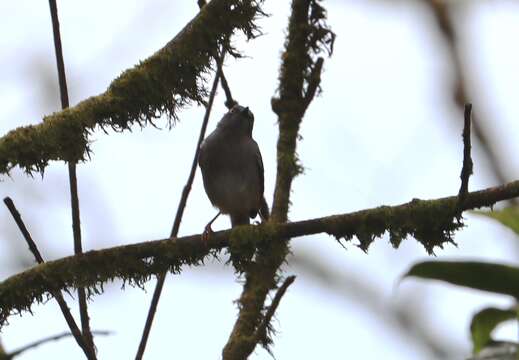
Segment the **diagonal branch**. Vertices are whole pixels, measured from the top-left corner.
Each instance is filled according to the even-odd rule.
[[[196,172],[197,163],[201,144],[204,138],[208,123],[221,74],[221,68],[220,66],[216,72],[201,128],[192,164],[186,185],[184,186],[175,217],[173,226],[171,231],[170,238],[173,238],[177,236],[184,211]],[[167,272],[162,272],[157,276],[157,281],[148,313],[145,325],[136,356],[136,360],[142,359],[158,304],[165,281]],[[225,55],[223,51],[220,58],[222,62]]]
[[[76,323],[61,293],[61,289],[54,289],[51,285],[48,289],[49,293],[55,298],[72,333],[76,341],[89,360],[96,360],[95,352],[91,346],[86,341]],[[22,219],[20,214],[16,208],[13,201],[7,196],[4,200],[5,205],[9,210],[13,218],[14,219],[36,260],[39,264],[43,264],[44,260]]]
[[[514,198],[519,196],[519,180],[504,185],[468,193],[461,209],[457,209],[458,195],[432,200],[422,200],[414,199],[410,202],[396,206],[385,206],[349,213],[287,223],[268,223],[257,226],[252,225],[214,233],[206,243],[199,234],[177,238],[151,241],[99,250],[93,250],[80,255],[71,256],[42,264],[10,277],[0,283],[0,326],[3,326],[10,315],[30,310],[32,303],[45,301],[49,295],[60,290],[82,286],[89,289],[89,293],[102,293],[104,283],[118,279],[131,285],[142,286],[152,276],[168,270],[178,274],[185,265],[194,266],[201,265],[206,257],[225,248],[239,248],[241,244],[264,248],[283,239],[321,233],[327,233],[339,239],[351,240],[354,236],[359,239],[361,248],[366,249],[377,238],[388,232],[391,243],[396,247],[407,237],[414,237],[430,252],[436,247],[440,247],[451,241],[453,231],[463,226],[455,220],[459,210],[463,211],[483,207],[491,207],[497,202]]]
[[[217,69],[213,85],[209,97],[209,101],[207,105],[198,140],[193,161],[186,185],[184,186],[178,206],[172,230],[170,236],[172,238],[177,236],[184,211],[196,172],[196,168],[201,144],[204,139],[210,115],[218,84],[220,81],[226,96],[226,106],[230,109],[237,103],[232,97],[231,92],[223,71],[223,64],[225,56],[225,50],[223,46],[220,53],[215,56],[215,61],[217,65]],[[136,360],[142,359],[144,353],[151,328],[165,281],[167,273],[164,272],[158,275],[156,284],[141,339],[136,356]],[[200,9],[207,4],[204,0],[199,0],[198,3]]]
[[[205,86],[205,76],[211,68],[211,61],[221,45],[227,52],[237,57],[237,51],[230,45],[229,39],[236,31],[241,31],[249,38],[254,38],[260,32],[255,23],[258,17],[264,15],[260,7],[262,0],[212,0],[190,21],[178,35],[156,53],[133,68],[126,71],[113,81],[104,93],[87,99],[70,108],[45,117],[42,124],[17,128],[0,138],[0,174],[4,174],[17,165],[28,173],[36,171],[43,172],[49,162],[54,160],[77,161],[85,160],[90,152],[88,135],[98,127],[110,127],[117,131],[128,129],[135,124],[143,126],[148,122],[166,113],[170,120],[176,119],[178,110],[188,104],[193,103],[203,104],[207,94]]]
[[[269,331],[272,331],[272,327],[271,322],[274,315],[279,305],[282,298],[286,292],[288,288],[295,280],[296,276],[291,276],[287,277],[281,286],[277,291],[261,323],[257,328],[254,341],[257,343],[261,343],[273,356],[268,346],[272,343],[272,341],[269,335]]]

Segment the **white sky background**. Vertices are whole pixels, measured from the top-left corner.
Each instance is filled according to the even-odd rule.
[[[449,58],[432,16],[419,1],[325,1],[330,24],[338,36],[334,57],[325,61],[322,96],[315,100],[304,118],[298,152],[307,172],[294,181],[290,219],[296,220],[406,202],[415,197],[428,199],[457,193],[462,155],[462,113],[452,104]],[[410,238],[395,251],[385,238],[375,241],[367,255],[350,243],[346,252],[330,237],[322,235],[292,240],[294,257],[285,268],[285,273],[298,275],[278,309],[274,353],[278,359],[351,358],[374,359],[436,359],[419,345],[402,334],[387,317],[395,306],[417,308],[418,323],[438,336],[447,346],[458,345],[458,359],[469,353],[468,326],[471,314],[487,305],[508,305],[509,299],[435,283],[407,280],[397,287],[397,281],[412,263],[428,258],[424,249]],[[192,107],[180,113],[181,121],[171,131],[149,128],[122,134],[95,132],[92,160],[78,166],[84,248],[88,250],[167,237],[182,188],[187,178],[204,109]],[[163,46],[197,13],[196,1],[164,2],[113,1],[58,2],[71,105],[104,91],[114,77]],[[472,3],[458,22],[473,82],[470,89],[475,113],[483,113],[512,179],[519,179],[519,167],[512,154],[518,151],[517,105],[519,52],[515,46],[519,33],[519,3],[511,1],[480,1]],[[235,301],[241,289],[230,266],[210,262],[209,266],[185,270],[179,277],[169,275],[144,358],[218,359],[237,315]],[[50,17],[47,1],[0,2],[0,134],[20,125],[33,124],[60,107]],[[234,97],[254,111],[256,120],[254,134],[262,150],[266,171],[266,197],[271,202],[275,173],[276,118],[270,109],[270,100],[275,90],[289,7],[288,2],[266,1],[266,10],[274,15],[259,22],[267,34],[250,44],[235,43],[249,56],[236,62],[228,58],[226,72]],[[48,167],[44,179],[27,177],[17,170],[0,184],[0,197],[12,196],[46,259],[63,257],[73,252],[66,165],[55,162]],[[151,280],[144,291],[128,287],[121,292],[119,282],[106,286],[105,294],[95,297],[89,306],[93,329],[114,330],[114,336],[96,339],[100,359],[129,359],[135,354],[154,286]],[[489,221],[468,215],[467,227],[455,236],[459,246],[436,251],[440,259],[469,258],[517,262],[518,255],[515,235]],[[57,306],[51,301],[34,308],[34,316],[12,317],[0,336],[8,351],[30,342],[68,329]],[[0,210],[0,278],[5,278],[31,265],[32,259],[5,208]],[[199,233],[215,212],[207,199],[198,172],[180,230],[180,235]],[[83,356],[72,339],[46,345],[25,354],[22,359],[79,358]],[[473,190],[497,184],[476,141],[473,145],[475,172],[470,185]],[[328,282],[318,281],[316,273],[297,265],[306,257],[332,272]],[[208,128],[210,132],[225,110],[221,90]],[[363,299],[355,285],[376,291],[375,299]],[[268,353],[258,347],[252,359],[270,359]],[[221,217],[214,229],[228,228],[230,220]],[[515,329],[510,325],[499,332],[505,336],[514,337]],[[78,307],[69,299],[75,313]]]

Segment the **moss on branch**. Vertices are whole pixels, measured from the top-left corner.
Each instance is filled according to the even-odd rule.
[[[104,283],[118,279],[131,285],[141,286],[154,275],[167,271],[179,273],[184,265],[194,266],[201,265],[207,257],[214,256],[223,249],[232,247],[234,251],[251,247],[265,248],[265,244],[272,244],[288,238],[321,233],[328,233],[339,239],[343,238],[347,240],[357,237],[365,250],[375,238],[380,237],[387,231],[390,235],[392,244],[396,247],[408,236],[416,236],[418,241],[429,251],[451,241],[452,232],[461,226],[452,210],[457,204],[457,196],[431,200],[416,200],[397,206],[384,206],[352,213],[281,224],[268,223],[258,226],[246,226],[214,233],[206,245],[198,234],[180,238],[158,240],[100,250],[91,251],[38,265],[7,279],[0,283],[0,327],[4,325],[11,314],[29,311],[34,302],[42,302],[51,296],[51,292],[81,287],[86,288],[89,295],[102,293]],[[474,209],[485,206],[493,206],[496,202],[513,198],[519,196],[519,180],[499,187],[468,193],[462,210]],[[254,270],[257,275],[265,272],[266,268],[258,263]]]
[[[307,109],[319,89],[323,59],[318,57],[319,53],[326,51],[331,55],[335,38],[326,21],[326,11],[320,4],[320,0],[292,0],[291,12],[279,76],[278,96],[272,99],[272,109],[278,115],[279,133],[277,145],[277,174],[270,223],[283,223],[287,221],[290,199],[291,184],[294,178],[303,171],[297,155],[296,148],[300,124]],[[288,243],[284,237],[278,237],[277,240],[259,248],[254,262],[243,266],[236,261],[232,262],[239,265],[238,270],[247,269],[244,288],[239,301],[240,311],[236,322],[223,352],[223,359],[245,359],[252,353],[258,341],[254,335],[264,316],[265,309],[264,302],[269,291],[275,288],[278,279],[277,272],[289,251]],[[268,330],[262,340],[262,345],[267,346],[271,343],[270,334]]]
[[[128,129],[136,123],[143,126],[164,114],[168,116],[170,124],[178,117],[178,109],[190,103],[203,103],[207,93],[205,86],[205,75],[212,69],[212,61],[220,46],[235,56],[240,56],[229,44],[230,37],[237,31],[244,33],[249,39],[254,37],[260,32],[255,22],[258,16],[264,15],[260,7],[261,0],[213,0],[198,13],[175,38],[154,54],[131,69],[127,70],[114,80],[103,94],[89,98],[72,107],[45,117],[42,124],[21,127],[11,131],[0,139],[0,173],[7,174],[13,167],[18,166],[28,173],[43,172],[50,160],[78,161],[85,160],[90,152],[88,136],[97,126],[101,128],[109,127],[117,131]]]

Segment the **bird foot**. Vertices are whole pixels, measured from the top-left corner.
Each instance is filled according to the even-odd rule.
[[[204,231],[202,234],[202,241],[206,244],[208,243],[210,236],[213,232],[210,222],[209,225],[208,223],[204,229]]]

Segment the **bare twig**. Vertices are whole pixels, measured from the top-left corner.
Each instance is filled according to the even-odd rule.
[[[200,146],[204,138],[217,89],[221,74],[220,68],[217,69],[206,109],[199,136],[190,172],[185,186],[184,186],[177,210],[172,230],[169,238],[173,238],[177,236],[184,211],[196,172],[198,157]],[[135,359],[138,360],[142,359],[146,346],[149,335],[160,297],[166,277],[166,272],[161,272],[157,278],[157,283],[153,295],[140,343]],[[222,54],[223,59],[224,54]]]
[[[431,246],[441,246],[448,242],[452,232],[460,227],[456,222],[458,195],[449,197],[431,200],[414,200],[398,206],[382,206],[346,214],[341,214],[301,221],[285,223],[267,223],[257,226],[251,225],[245,228],[214,232],[208,241],[203,241],[200,234],[182,237],[157,240],[93,251],[48,262],[13,276],[0,283],[0,328],[4,325],[9,315],[30,309],[34,301],[44,301],[48,293],[56,292],[61,289],[76,287],[80,284],[97,292],[102,292],[102,284],[117,278],[129,283],[142,286],[152,275],[168,271],[179,273],[184,265],[199,266],[207,256],[229,246],[229,240],[233,232],[233,241],[239,244],[264,247],[268,244],[277,243],[282,239],[322,233],[327,233],[338,238],[368,237],[373,241],[388,232],[392,243],[396,248],[406,237],[414,237],[431,252]],[[519,196],[519,180],[501,186],[468,193],[461,210],[466,210],[492,206],[497,202],[514,198]],[[453,223],[446,222],[449,217]],[[237,238],[238,233],[243,236]]]
[[[452,7],[454,3],[443,0],[425,0],[425,2],[431,9],[435,17],[438,26],[448,47],[449,53],[451,59],[454,72],[455,86],[453,90],[453,99],[458,106],[462,107],[469,102],[469,95],[467,91],[467,78],[469,78],[467,71],[467,67],[463,65],[463,53],[460,46],[454,21],[452,18]],[[489,123],[477,116],[473,116],[472,123],[474,136],[478,140],[488,159],[491,168],[499,183],[505,183],[509,180],[505,173],[501,158],[495,148],[493,139],[485,130],[484,124]]]
[[[57,6],[55,0],[49,0],[53,31],[53,35],[59,82],[60,93],[62,109],[67,109],[69,105],[68,91],[66,77],[62,47],[60,32],[59,20]],[[79,203],[77,183],[76,165],[76,161],[68,161],[68,168],[71,199],[72,219],[72,223],[74,243],[74,250],[75,254],[82,254],[81,236]],[[80,315],[83,335],[88,345],[95,354],[95,347],[90,327],[86,295],[84,287],[78,287],[78,298]]]
[[[459,200],[460,206],[463,202],[468,192],[469,179],[473,172],[473,162],[471,156],[471,119],[472,105],[466,103],[464,113],[464,123],[463,136],[462,134],[464,148],[463,157],[463,163],[461,172],[460,177],[461,181],[461,185],[459,191]]]
[[[222,47],[221,51],[220,49],[221,56],[217,54],[215,57],[216,64],[221,76],[220,83],[225,93],[226,99],[225,105],[229,110],[237,103],[233,98],[225,75],[223,69],[223,65],[225,53],[224,47]],[[198,5],[200,10],[207,4],[205,0],[198,0]]]
[[[59,334],[49,337],[44,338],[24,346],[20,348],[5,355],[6,357],[1,359],[10,360],[19,355],[25,352],[41,345],[52,341],[56,341],[69,336],[73,336],[74,335],[68,332]],[[94,335],[107,336],[113,334],[109,331],[92,331],[93,336]]]
[[[5,197],[3,201],[6,206],[10,212],[17,225],[28,245],[31,252],[35,258],[37,262],[41,264],[44,260],[37,247],[31,236],[14,204],[14,203],[10,197]]]
[[[261,323],[257,328],[254,341],[263,343],[265,347],[269,350],[268,346],[272,341],[269,337],[268,333],[270,326],[271,321],[280,303],[281,299],[284,295],[289,286],[296,280],[296,276],[291,276],[287,277],[281,286],[277,291],[272,301],[270,306],[265,314]]]
[[[220,71],[221,77],[221,85],[226,97],[225,106],[229,109],[230,109],[235,105],[238,103],[232,96],[227,80],[223,71],[223,56],[221,57],[216,57],[216,61],[218,68],[219,73]],[[224,54],[222,48],[222,55]]]
[[[59,289],[54,289],[56,285],[49,285],[48,290],[56,300],[71,331],[76,341],[83,351],[88,359],[91,360],[96,359],[95,354],[91,348],[86,343],[61,293]],[[20,214],[16,208],[13,201],[8,197],[4,198],[4,202],[14,219],[36,260],[39,264],[43,264],[44,260],[22,219]]]
[[[225,105],[230,109],[237,103],[232,97],[231,92],[223,71],[223,63],[225,56],[225,50],[222,46],[221,55],[215,56],[215,61],[217,65],[217,70],[215,78],[202,124],[193,161],[186,185],[184,186],[177,210],[172,230],[170,236],[172,238],[177,236],[180,224],[183,214],[196,172],[198,157],[200,146],[205,136],[208,122],[219,80],[226,95],[226,100]],[[135,359],[142,359],[153,321],[155,315],[167,274],[165,272],[158,275],[156,284],[145,325],[137,353]],[[200,9],[207,4],[205,0],[199,0],[198,3]]]

